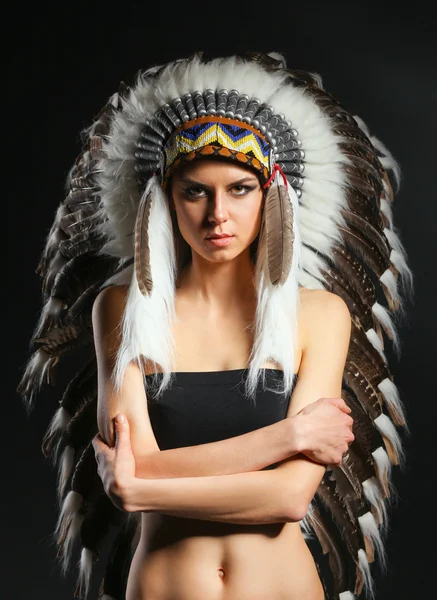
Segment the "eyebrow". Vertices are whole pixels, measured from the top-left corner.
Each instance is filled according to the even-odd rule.
[[[259,183],[257,177],[248,175],[240,179],[230,183],[229,186],[230,187],[241,185],[246,182]],[[200,187],[207,188],[210,187],[202,182],[197,181],[188,177],[180,178],[180,183],[186,183],[199,186]]]

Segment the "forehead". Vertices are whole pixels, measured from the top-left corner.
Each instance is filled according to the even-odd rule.
[[[247,177],[258,180],[258,174],[254,169],[236,162],[231,162],[227,160],[214,158],[215,159],[202,158],[185,164],[174,170],[172,177],[173,181],[177,181],[186,178],[199,179],[211,181],[218,181],[227,180],[234,181]]]

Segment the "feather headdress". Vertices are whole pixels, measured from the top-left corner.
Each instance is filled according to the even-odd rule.
[[[391,468],[403,460],[399,427],[405,426],[403,407],[384,352],[387,337],[399,357],[400,343],[395,320],[406,308],[400,285],[412,293],[412,274],[392,216],[393,191],[390,179],[399,182],[399,167],[384,146],[370,134],[365,125],[324,90],[318,75],[287,69],[282,57],[273,53],[204,60],[200,54],[142,72],[132,87],[122,84],[96,118],[87,133],[87,141],[70,174],[67,195],[59,207],[37,270],[42,277],[43,305],[32,339],[33,349],[18,389],[29,405],[45,381],[52,382],[52,372],[61,357],[92,343],[91,308],[101,288],[116,283],[129,284],[121,345],[116,364],[116,380],[120,382],[127,363],[143,355],[164,373],[160,393],[170,384],[173,364],[171,326],[174,315],[175,283],[182,256],[165,191],[172,170],[187,161],[210,156],[239,161],[255,169],[267,191],[254,271],[257,293],[256,321],[246,390],[250,395],[256,388],[260,365],[269,358],[283,366],[285,390],[291,389],[298,285],[313,289],[326,289],[340,296],[349,306],[352,322],[350,345],[343,377],[342,395],[352,410],[355,438],[342,466],[327,470],[301,528],[315,536],[331,567],[335,599],[346,600],[372,593],[371,563],[379,559],[384,566],[383,535],[387,525],[387,505],[391,492]],[[56,533],[64,569],[68,568],[76,538],[82,544],[78,593],[87,594],[92,566],[112,526],[118,527],[101,587],[102,598],[120,600],[138,529],[137,520],[116,510],[104,493],[97,471],[91,441],[97,431],[96,412],[97,380],[94,354],[67,386],[43,442],[43,451],[59,462],[59,499],[62,505]]]

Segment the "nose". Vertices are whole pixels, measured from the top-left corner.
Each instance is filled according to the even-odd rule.
[[[226,196],[225,191],[215,190],[211,195],[209,199],[208,206],[208,221],[212,223],[218,223],[225,222],[228,218],[228,204],[226,200]]]

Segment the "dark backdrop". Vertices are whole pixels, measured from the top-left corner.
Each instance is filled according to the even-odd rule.
[[[435,103],[437,84],[435,73],[436,29],[427,6],[422,2],[391,4],[376,2],[299,2],[254,3],[157,3],[147,11],[148,2],[66,3],[24,8],[18,4],[15,20],[3,20],[3,29],[11,38],[8,54],[11,77],[3,93],[6,103],[3,125],[10,134],[10,142],[4,145],[8,165],[1,181],[7,184],[8,211],[8,305],[4,321],[4,350],[8,358],[8,389],[4,392],[2,472],[3,546],[1,599],[71,600],[74,574],[62,580],[55,567],[55,549],[49,544],[56,517],[55,472],[39,451],[42,436],[56,407],[59,391],[48,390],[39,398],[37,409],[28,418],[15,390],[27,353],[27,346],[40,309],[40,281],[34,271],[63,191],[65,177],[80,149],[79,131],[93,118],[122,80],[130,81],[137,70],[200,50],[218,54],[247,50],[280,51],[285,55],[289,66],[319,72],[326,88],[352,112],[359,115],[400,161],[404,179],[393,210],[415,275],[416,297],[400,333],[403,343],[401,361],[392,360],[392,370],[406,406],[412,436],[406,439],[407,463],[404,473],[394,472],[399,504],[392,514],[388,544],[389,568],[386,578],[377,580],[377,600],[406,600],[431,597],[432,552],[435,538],[429,531],[436,518],[431,485],[435,436],[436,396],[435,373],[435,269],[436,249],[433,238],[437,213],[435,202]],[[58,376],[59,387],[67,374],[61,365]]]

